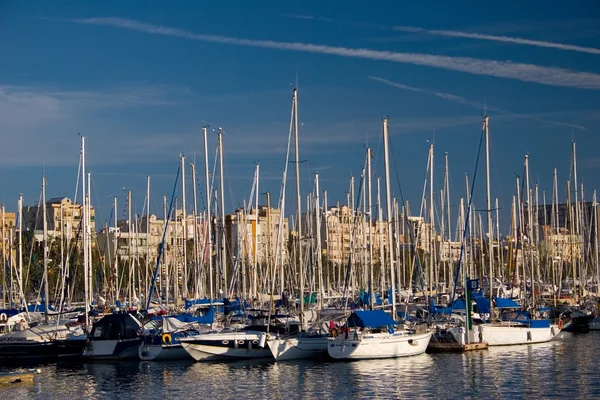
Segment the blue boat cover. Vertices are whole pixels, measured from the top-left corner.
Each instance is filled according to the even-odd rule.
[[[4,314],[9,318],[19,313],[19,310],[13,309],[0,309],[0,314]]]
[[[450,307],[438,307],[435,305],[435,301],[433,297],[429,297],[429,305],[428,309],[430,313],[437,314],[450,314],[452,310]]]
[[[385,326],[390,330],[392,330],[392,328],[396,323],[389,315],[382,310],[362,311],[358,310],[353,312],[348,318],[347,323],[349,327],[358,327],[365,328],[363,327],[377,328]]]
[[[200,324],[212,324],[214,321],[214,308],[211,307],[203,316],[193,316],[189,314],[184,314],[168,316],[165,316],[165,318],[174,318],[181,322],[188,323],[192,323],[194,322]],[[156,316],[151,318],[154,320],[159,320],[163,317],[159,316]]]
[[[370,292],[364,292],[360,294],[360,301],[365,305],[370,305],[371,299],[371,297]],[[382,300],[379,294],[375,292],[375,305],[383,305]]]
[[[466,305],[465,300],[461,297],[454,301],[452,308],[454,310],[466,310]]]
[[[45,303],[41,303],[41,304],[28,305],[27,307],[27,311],[30,312],[46,312],[46,308]],[[55,310],[51,304],[49,307],[49,311],[54,312]]]
[[[481,314],[489,314],[490,312],[490,302],[488,298],[480,296],[477,297],[473,299],[475,300],[477,307],[477,312]]]
[[[521,308],[521,305],[520,305],[513,300],[512,299],[504,298],[494,297],[495,306],[498,308]]]

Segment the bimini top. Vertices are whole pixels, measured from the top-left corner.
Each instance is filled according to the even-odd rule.
[[[386,313],[382,310],[374,310],[370,311],[356,311],[351,314],[348,318],[347,322],[349,327],[359,327],[363,328],[367,327],[372,328],[379,328],[385,326],[391,329],[393,325],[396,325],[396,322]]]
[[[520,305],[512,299],[495,297],[494,295],[494,300],[496,308],[516,309],[521,308],[521,305]]]

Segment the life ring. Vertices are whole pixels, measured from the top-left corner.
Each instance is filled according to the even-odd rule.
[[[558,324],[558,329],[561,330],[562,330],[563,326],[563,322],[562,319],[559,319]]]
[[[338,336],[339,332],[339,330],[335,327],[330,330],[330,336],[334,338]]]
[[[7,320],[7,315],[5,313],[1,313],[0,316],[0,322],[6,322]]]
[[[172,342],[172,338],[170,334],[166,333],[162,335],[162,342],[166,344],[171,344]]]

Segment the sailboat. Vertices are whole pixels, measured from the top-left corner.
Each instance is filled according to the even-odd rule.
[[[490,259],[489,282],[489,299],[474,293],[473,297],[478,307],[478,312],[483,315],[492,315],[492,305],[502,313],[499,321],[491,321],[473,324],[468,321],[468,328],[457,326],[451,329],[450,332],[459,344],[478,342],[487,342],[489,346],[514,345],[549,342],[560,332],[562,325],[552,325],[549,319],[534,319],[517,303],[510,299],[493,297],[493,256],[493,234],[491,218],[490,176],[489,163],[489,117],[484,115],[482,133],[485,137],[486,157],[486,180],[487,202],[488,224],[489,234],[488,238]],[[526,171],[528,165],[526,156]],[[472,306],[468,303],[467,308]]]
[[[293,334],[285,334],[281,335],[273,334],[269,334],[267,338],[268,347],[272,355],[276,361],[310,358],[322,356],[327,354],[328,335],[327,331],[321,328],[321,326],[316,326],[307,330],[301,329]],[[298,237],[301,238],[301,208],[300,197],[299,174],[298,131],[298,120],[297,107],[298,95],[296,87],[293,92],[293,98],[292,107],[293,117],[292,121],[294,129],[295,155],[297,162],[295,162],[296,174],[297,220]],[[303,291],[304,287],[303,278],[303,273],[300,273],[300,297],[301,315],[303,314],[304,308],[304,296]],[[302,268],[302,251],[300,239],[298,242],[298,253],[300,257],[300,268]],[[318,194],[318,175],[316,178],[316,191]]]
[[[396,321],[382,310],[369,310],[367,311],[354,311],[348,318],[343,332],[332,332],[327,349],[329,356],[335,359],[364,359],[400,357],[417,355],[425,352],[433,332],[425,324],[417,325],[416,329],[400,329]],[[387,211],[388,223],[390,223],[391,215],[391,204],[389,166],[388,133],[388,118],[383,118],[383,132]],[[389,258],[390,272],[392,315],[396,317],[395,280],[394,264],[392,251],[388,251]],[[388,227],[388,241],[390,248],[392,243],[391,236],[391,227]]]

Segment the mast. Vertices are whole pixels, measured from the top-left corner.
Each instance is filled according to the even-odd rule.
[[[319,292],[319,309],[322,309],[323,305],[323,298],[325,294],[324,288],[323,277],[322,255],[321,246],[321,221],[319,189],[319,176],[317,172],[315,175],[315,226],[316,238],[317,260]]]
[[[183,267],[181,270],[181,277],[178,276],[178,285],[181,278],[181,290],[180,295],[187,298],[187,271],[188,267],[187,256],[187,249],[188,229],[187,225],[186,204],[186,190],[185,167],[185,156],[182,154],[180,157],[181,162],[182,186],[182,213],[183,245]]]
[[[208,266],[209,282],[210,304],[212,306],[214,297],[213,286],[213,276],[212,253],[212,225],[211,208],[210,201],[211,203],[210,195],[211,191],[209,178],[208,151],[207,126],[203,127],[203,128],[205,161],[205,181],[206,189],[205,193],[206,197],[207,229],[207,242]]]
[[[300,175],[299,166],[300,160],[299,155],[298,132],[298,111],[297,88],[295,88],[293,92],[294,119],[295,153],[296,160],[295,164],[296,184],[297,222],[298,248],[299,281],[300,299],[301,330],[304,330],[304,275],[303,266],[302,247],[301,242],[302,238],[301,219],[301,207],[300,184]]]
[[[118,232],[117,209],[117,196],[114,196],[113,201],[113,214],[114,222],[113,220],[114,225],[113,240],[113,252],[114,256],[113,265],[115,284],[115,301],[119,299],[120,291],[119,279],[118,266],[118,250],[117,252],[118,239],[117,232]]]
[[[199,268],[198,237],[197,229],[198,223],[197,197],[197,193],[196,184],[197,180],[196,173],[196,166],[195,161],[189,165],[191,165],[192,172],[193,204],[193,238],[194,260],[194,277],[195,275],[194,284],[195,288],[194,293],[195,298],[199,298],[199,291],[198,286],[199,278],[198,274]]]
[[[87,329],[89,324],[88,317],[90,309],[90,303],[88,302],[89,296],[90,285],[88,271],[89,267],[88,260],[88,244],[87,217],[86,184],[85,161],[85,137],[81,135],[82,181],[82,204],[81,208],[82,212],[81,222],[79,222],[84,224],[83,229],[83,242],[82,244],[83,248],[84,270],[84,288],[85,310],[85,328]]]
[[[6,246],[5,227],[6,223],[5,222],[5,207],[3,203],[1,207],[2,217],[2,221],[1,219],[2,227],[2,279],[3,283],[2,292],[2,303],[3,308],[6,308],[7,279],[6,272]],[[10,300],[9,303],[10,305]]]
[[[490,180],[489,144],[489,118],[486,114],[483,119],[483,126],[485,130],[486,160],[486,201],[487,213],[489,258],[489,280],[488,278],[490,294],[489,292],[490,304],[490,322],[491,322],[493,307],[493,265],[494,261],[493,246],[493,229],[491,209]]]
[[[134,265],[134,261],[132,245],[132,238],[133,234],[132,230],[132,221],[131,198],[131,191],[128,190],[127,193],[128,215],[128,246],[129,264],[128,285],[128,289],[129,307],[131,307],[134,295],[132,289],[133,285]]]
[[[46,194],[46,179],[43,175],[42,184],[42,203],[43,225],[43,259],[44,269],[43,273],[44,285],[44,298],[45,312],[44,310],[45,323],[48,324],[49,291],[48,272],[48,234],[47,217]]]
[[[20,305],[23,305],[24,301],[23,274],[23,257],[22,238],[23,222],[22,224],[23,212],[23,196],[19,194],[18,205],[18,231],[19,229],[18,237],[18,277],[19,291]]]
[[[593,192],[593,213],[594,235],[594,260],[596,272],[597,295],[600,291],[600,272],[598,258],[599,252],[598,245],[599,247],[598,240],[598,207],[596,193],[596,189]]]
[[[396,309],[395,286],[395,268],[393,260],[392,240],[391,223],[391,206],[390,183],[388,137],[388,119],[386,116],[383,120],[383,130],[384,152],[385,170],[386,192],[387,222],[386,224],[388,232],[388,259],[390,266],[391,280],[392,316],[395,320],[396,316]]]
[[[223,274],[223,287],[225,295],[229,298],[229,294],[227,292],[227,265],[225,219],[225,214],[224,187],[223,164],[223,132],[222,128],[218,128],[218,138],[219,158],[220,180],[220,192],[221,224],[220,257]]]
[[[150,180],[150,176],[148,176],[147,179],[146,207],[146,261],[145,284],[145,289],[146,299],[150,300],[149,297],[150,265],[150,244],[149,244],[151,236],[150,231]]]
[[[379,254],[380,276],[380,284],[381,292],[384,293],[385,291],[385,276],[384,271],[385,261],[384,238],[384,232],[382,232],[383,222],[381,200],[381,194],[380,175],[377,178],[377,229],[379,240],[378,247],[379,245]]]
[[[429,202],[430,208],[429,213],[430,227],[429,249],[430,247],[429,258],[429,297],[433,297],[434,279],[434,235],[435,237],[434,228],[434,203],[433,186],[434,164],[434,145],[432,142],[430,145],[429,159],[430,163],[430,176],[429,181],[430,191]]]
[[[170,282],[169,275],[170,271],[169,270],[169,263],[167,257],[166,246],[162,246],[165,252],[165,256],[163,261],[164,269],[164,274],[165,296],[167,308],[169,307],[169,286]],[[168,238],[169,231],[167,229],[169,215],[167,215],[167,200],[166,195],[163,195],[163,209],[164,221],[165,225],[164,228],[166,232],[164,235]]]
[[[528,156],[526,153],[525,158],[525,170],[526,188],[527,218],[528,231],[529,241],[528,239],[529,252],[528,250],[529,255],[531,274],[532,306],[535,309],[535,274],[533,262],[533,247],[534,243],[533,232],[533,204],[530,187],[529,174],[529,165]]]
[[[575,232],[575,238],[577,241],[577,243],[580,243],[579,231],[579,217],[580,219],[579,210],[578,190],[577,169],[576,144],[574,141],[572,144],[573,169],[574,173],[574,186],[575,208],[575,220],[573,225]],[[579,251],[576,258],[575,256],[575,263],[579,262],[580,255]],[[581,290],[581,296],[583,296],[584,285],[580,282]],[[576,290],[575,279],[575,274],[573,277],[574,292]],[[583,279],[580,273],[579,280]],[[574,248],[579,249],[579,245]],[[568,207],[571,207],[570,202]],[[574,272],[576,267],[574,265]]]
[[[254,263],[253,279],[252,290],[252,298],[256,297],[257,293],[258,275],[259,266],[258,257],[259,253],[258,250],[259,210],[259,172],[260,168],[258,163],[256,166],[256,180],[255,203],[255,218],[254,241],[254,255],[253,259]]]
[[[367,148],[367,180],[368,184],[367,189],[367,211],[366,215],[368,216],[368,246],[369,268],[369,282],[370,308],[372,311],[375,303],[374,284],[373,245],[372,224],[373,219],[372,214],[372,178],[371,163],[372,153],[370,148]]]

